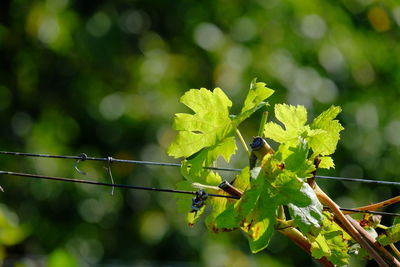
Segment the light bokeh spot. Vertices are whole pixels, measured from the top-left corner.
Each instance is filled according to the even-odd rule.
[[[322,38],[325,34],[327,30],[327,26],[325,22],[322,17],[316,14],[312,14],[304,17],[301,22],[301,32],[307,37],[311,39],[318,39]]]
[[[198,45],[202,48],[209,51],[214,51],[220,48],[222,45],[224,41],[224,37],[222,32],[215,24],[209,23],[200,23],[195,29],[193,35],[195,41],[197,45]]]

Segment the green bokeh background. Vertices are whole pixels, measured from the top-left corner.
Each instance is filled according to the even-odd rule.
[[[130,1],[126,0],[106,1],[49,0],[45,1],[5,0],[0,3],[0,150],[73,155],[84,152],[91,156],[172,162],[178,162],[167,156],[166,151],[175,134],[171,127],[174,113],[187,111],[178,99],[187,89],[221,87],[236,104],[243,100],[252,78],[256,77],[276,90],[270,103],[302,104],[308,107],[310,119],[333,104],[344,107],[340,119],[345,128],[335,157],[336,169],[325,173],[339,176],[399,181],[400,165],[400,67],[400,4],[396,1],[352,0],[332,1],[286,1],[280,0],[218,1]],[[239,233],[211,235],[201,223],[190,229],[186,224],[183,215],[178,213],[174,198],[169,194],[122,190],[118,189],[111,196],[109,188],[31,180],[3,175],[0,182],[6,192],[0,194],[0,254],[6,266],[152,266],[157,265],[180,266],[312,266],[316,264],[302,251],[277,233],[268,249],[256,255],[250,253],[244,236]],[[395,187],[320,181],[320,185],[343,207],[354,207],[385,199],[398,194]],[[171,188],[182,178],[178,169],[112,164],[115,182],[138,185]],[[0,169],[79,178],[85,178],[73,170],[74,161],[9,157],[1,156]],[[109,182],[104,163],[84,162],[78,165],[93,179]],[[249,142],[257,130],[258,114],[242,126],[243,137]],[[245,154],[241,151],[228,165],[240,169],[246,162]],[[366,262],[356,261],[350,266],[364,266]],[[398,208],[392,207],[385,210],[397,212]],[[390,219],[384,218],[383,223],[390,224]]]

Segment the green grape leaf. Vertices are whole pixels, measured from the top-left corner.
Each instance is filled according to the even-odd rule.
[[[212,210],[210,214],[207,217],[205,222],[208,229],[213,232],[217,233],[221,231],[230,231],[234,229],[226,228],[219,228],[216,223],[216,221],[217,217],[227,209],[228,204],[233,204],[234,200],[225,198],[221,198],[217,197],[219,198],[210,198],[208,201],[211,206],[212,206]],[[224,195],[230,195],[221,190],[220,190],[215,193],[219,194]]]
[[[234,200],[223,198],[214,198],[210,199],[210,203],[213,207],[213,209],[209,215],[206,220],[206,224],[209,229],[214,232],[225,231],[231,231],[240,226],[240,221],[236,207],[238,207],[243,198],[238,200]],[[232,183],[233,186],[242,191],[244,191],[249,188],[250,184],[250,174],[249,167],[245,167],[238,176],[237,175]],[[226,194],[226,192],[220,190],[216,193],[222,194]]]
[[[235,139],[232,135],[231,137],[227,137],[223,140],[217,144],[211,147],[205,148],[200,151],[193,156],[186,160],[190,166],[190,175],[193,175],[195,177],[201,174],[204,166],[210,166],[219,156],[223,156],[225,159],[229,159],[231,155],[235,154],[236,146]]]
[[[241,221],[243,218],[239,216],[238,206],[239,208],[244,198],[243,197],[233,203],[228,203],[226,209],[216,217],[215,224],[215,228],[222,229],[224,232],[228,229],[234,229],[240,227]],[[238,189],[244,192],[249,188],[250,184],[250,174],[249,167],[245,167],[238,176],[237,175],[232,184]]]
[[[255,167],[257,168],[252,169],[250,173],[251,177],[250,183],[251,183],[250,189],[244,192],[240,200],[240,206],[238,203],[238,211],[240,215],[241,218],[244,218],[248,216],[255,207],[255,205],[258,201],[261,193],[265,185],[265,181],[261,178],[262,179],[258,179],[259,176],[261,172],[261,168],[259,167]]]
[[[329,256],[331,255],[331,251],[328,244],[327,244],[326,240],[322,234],[321,234],[317,236],[311,244],[311,249],[310,249],[312,257],[319,259],[323,257]]]
[[[267,105],[264,101],[266,99],[271,96],[274,92],[274,90],[267,88],[265,83],[261,82],[256,82],[256,79],[253,79],[252,83],[251,81],[250,89],[246,98],[244,102],[244,104],[240,113],[236,118],[235,120],[236,124],[239,124],[249,117],[255,112],[259,109]]]
[[[286,143],[290,145],[297,144],[299,135],[301,137],[306,130],[305,125],[307,121],[307,112],[304,106],[297,106],[297,107],[285,104],[277,104],[274,109],[276,118],[284,124],[285,130],[279,125],[273,122],[267,123],[264,129],[264,136],[272,139],[277,142],[282,143]]]
[[[229,113],[232,103],[222,90],[217,88],[212,92],[204,88],[198,90],[192,89],[185,93],[182,97],[180,101],[194,111],[194,114],[178,113],[175,115],[174,128],[178,131],[178,135],[169,147],[168,154],[176,158],[182,157],[186,158],[191,168],[188,176],[196,177],[202,175],[201,171],[204,166],[210,166],[220,155],[228,162],[236,150],[235,135],[236,127],[244,120],[261,107],[266,105],[263,101],[273,93],[273,90],[266,87],[264,83],[257,82],[253,80],[243,106],[241,113],[236,117],[231,119]]]
[[[292,172],[284,169],[281,173],[275,176],[267,176],[267,181],[270,183],[268,188],[271,196],[275,198],[280,204],[286,205],[291,203],[300,206],[307,206],[311,201],[307,195],[300,191],[301,187],[303,186],[304,182],[297,178],[296,174]]]
[[[296,173],[297,176],[301,178],[307,178],[312,177],[312,172],[315,171],[315,167],[313,162],[312,161],[308,159],[309,149],[307,143],[304,139],[300,138],[299,139],[299,143],[297,147],[294,148],[292,147],[288,149],[292,152],[284,161],[285,163],[285,168]]]
[[[328,156],[323,156],[325,157],[319,157],[320,161],[321,160],[318,166],[318,168],[322,168],[327,169],[334,168],[335,166],[332,158]]]
[[[307,110],[302,106],[294,106],[283,104],[275,105],[275,116],[284,126],[285,130],[279,125],[273,122],[267,123],[264,129],[264,135],[280,143],[285,143],[290,146],[294,146],[298,143],[297,139],[300,137],[306,140],[311,148],[314,152],[314,156],[323,155],[323,156],[332,154],[336,150],[337,143],[340,138],[340,132],[344,129],[338,120],[334,120],[341,110],[341,108],[336,106],[332,106],[327,110],[320,114],[310,125],[306,125],[307,119]],[[332,167],[332,165],[327,162],[328,166]]]
[[[243,231],[247,233],[250,247],[253,253],[257,253],[267,247],[274,231],[274,227],[276,219],[276,211],[278,206],[270,196],[268,193],[268,184],[265,178],[265,174],[263,171],[259,171],[257,178],[251,180],[251,189],[245,192],[242,197],[241,205],[238,207],[239,211],[239,217],[243,218],[241,224]],[[258,172],[252,172],[252,176]]]
[[[222,181],[222,180],[219,174],[214,172],[213,171],[201,168],[201,169],[195,172],[193,170],[190,160],[185,160],[182,162],[181,173],[186,180],[190,182],[195,182],[207,185],[215,185],[215,186],[219,185]]]
[[[183,95],[180,101],[193,110],[196,114],[179,113],[175,115],[174,128],[178,131],[178,135],[169,148],[168,154],[176,158],[183,157],[187,158],[191,156],[195,153],[200,152],[190,162],[195,169],[198,170],[207,165],[211,164],[221,154],[228,163],[230,158],[234,153],[236,149],[236,145],[234,140],[235,130],[229,117],[229,113],[232,103],[222,90],[217,88],[212,92],[204,88],[198,90],[192,89]]]
[[[271,198],[273,198],[277,205],[288,205],[291,214],[296,224],[304,234],[310,232],[314,235],[317,235],[322,223],[322,206],[311,187],[306,183],[298,178],[298,176],[293,171],[286,169],[282,169],[281,165],[274,157],[274,155],[267,155],[262,162],[263,169],[260,173],[266,172],[265,178],[267,182],[268,192]],[[287,157],[289,158],[296,153],[302,154],[308,150],[304,148],[304,143],[301,143],[297,150],[292,148],[292,153]],[[297,156],[298,162],[302,162],[307,165],[304,154],[303,156]],[[293,161],[293,166],[297,166],[296,161],[294,156]],[[283,154],[288,154],[281,151]],[[279,154],[277,157],[280,158]]]
[[[233,186],[242,191],[244,191],[248,189],[250,185],[250,169],[247,165],[247,167],[243,168],[240,174],[236,176],[232,183]]]
[[[296,107],[291,105],[283,104],[279,104],[275,106],[275,112],[276,118],[284,124],[287,132],[291,132],[293,130],[301,129],[306,124],[307,120],[307,111],[304,106],[298,106]]]
[[[267,189],[268,185],[262,172],[260,172],[261,168],[252,171],[251,187],[249,190],[245,191],[240,200],[239,200],[234,204],[228,205],[225,211],[218,216],[216,220],[216,226],[224,231],[240,227],[247,234],[251,251],[256,253],[267,247],[274,230],[277,206],[268,194]],[[242,172],[243,180],[249,177],[248,172],[246,173]]]
[[[282,165],[280,161],[275,160],[274,156],[268,153],[264,158],[262,164],[263,168],[260,172],[259,176],[263,176],[267,183],[268,193],[272,199],[273,197],[278,205],[286,205],[290,203],[300,206],[307,206],[311,201],[308,196],[301,192],[300,190],[304,183],[301,179],[299,179],[295,173],[291,171],[286,169],[282,169]]]
[[[215,218],[215,223],[214,227],[210,227],[213,229],[221,229],[221,231],[233,230],[239,228],[240,226],[241,221],[238,215],[238,212],[235,205],[231,204],[232,205],[227,205],[226,209],[218,215],[219,216]]]
[[[318,156],[321,160],[319,168],[331,168],[335,166],[330,155],[335,151],[340,132],[344,129],[335,118],[340,111],[339,107],[333,106],[317,117],[311,124],[307,126],[307,112],[305,107],[279,104],[275,106],[275,115],[280,124],[271,122],[265,124],[264,135],[280,143],[276,153],[267,155],[260,161],[260,166],[251,170],[247,167],[232,181],[232,185],[244,192],[240,200],[221,198],[209,198],[205,202],[213,207],[206,219],[207,228],[213,232],[229,231],[240,228],[247,234],[251,250],[254,254],[267,247],[274,231],[278,206],[287,205],[296,227],[312,241],[311,252],[315,258],[326,257],[339,266],[348,263],[348,241],[350,239],[342,229],[333,222],[332,218],[322,214],[322,206],[311,187],[303,181],[315,172],[314,158]],[[231,117],[229,113],[232,103],[222,90],[216,87],[212,92],[204,88],[190,90],[182,96],[181,102],[191,109],[193,113],[179,113],[175,115],[174,128],[179,132],[169,148],[168,154],[176,158],[183,158],[181,172],[186,180],[178,184],[178,189],[192,190],[197,186],[218,194],[229,194],[216,187],[222,180],[218,174],[203,167],[211,166],[221,155],[227,163],[236,150],[235,135],[238,125],[259,109],[267,105],[264,101],[275,92],[254,79],[239,115]],[[191,211],[192,196],[179,195],[178,203],[180,211]],[[205,210],[204,206],[196,213],[188,213],[187,220],[192,225]]]
[[[343,238],[343,231],[332,231],[326,234],[325,233],[325,238],[331,250],[331,255],[327,257],[332,263],[338,266],[344,266],[349,264],[349,255],[348,253],[349,249],[347,240]]]
[[[188,224],[191,227],[195,224],[204,212],[206,206],[202,206],[197,212],[188,212],[185,217]]]
[[[304,182],[297,178],[296,174],[288,170],[281,170],[281,173],[272,175],[267,177],[267,181],[269,182],[270,190],[271,194],[279,205],[288,205],[292,216],[299,227],[304,233],[310,232],[317,233],[322,221],[322,206],[318,200],[314,192],[307,183]]]
[[[264,159],[263,168],[257,168],[252,171],[252,182],[251,189],[245,192],[238,208],[239,214],[239,218],[242,218],[242,230],[248,232],[250,247],[254,253],[260,251],[266,247],[273,232],[273,226],[275,223],[277,206],[284,204],[293,204],[293,207],[297,207],[295,220],[302,223],[302,228],[308,229],[317,228],[322,219],[321,210],[322,208],[311,188],[305,183],[297,178],[296,174],[288,170],[281,170],[277,161],[275,161],[272,155],[267,155]]]
[[[396,242],[400,241],[400,223],[392,226],[385,230],[385,233],[382,234],[378,236],[377,240],[382,246],[386,246],[392,243],[396,243]]]
[[[273,204],[272,200],[264,196],[257,202],[257,209],[253,210],[253,211],[247,219],[252,222],[251,227],[246,223],[242,229],[247,229],[249,243],[252,253],[256,253],[264,249],[268,246],[270,240],[274,232],[274,228],[276,217],[277,206],[271,205]]]
[[[305,206],[299,206],[292,204],[288,204],[289,211],[291,216],[295,221],[296,224],[300,229],[302,233],[310,233],[315,236],[318,234],[321,228],[323,218],[322,213],[322,206],[314,192],[310,186],[306,183],[304,183],[300,190],[303,193],[309,197],[310,201],[309,205]]]
[[[346,232],[333,221],[332,215],[328,212],[323,212],[323,226],[318,236],[313,240],[311,250],[312,256],[318,259],[324,256],[335,265],[342,266],[349,264],[349,242],[351,238]]]
[[[337,144],[340,137],[340,132],[344,129],[338,120],[333,119],[341,112],[341,108],[337,106],[331,106],[330,108],[322,113],[312,122],[310,126],[312,130],[321,130],[325,131],[321,133],[312,137],[310,141],[310,145],[315,154],[325,155],[329,155],[333,153],[336,149]]]

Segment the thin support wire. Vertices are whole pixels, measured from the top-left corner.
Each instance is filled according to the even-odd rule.
[[[78,156],[54,155],[45,154],[27,153],[18,152],[0,151],[0,154],[7,155],[19,156],[32,157],[46,158],[63,159],[69,159],[78,161],[82,162],[83,161],[82,157],[83,153]],[[172,163],[160,162],[148,161],[132,160],[112,158],[110,162],[123,163],[133,164],[150,165],[154,166],[177,167],[181,167],[181,164],[177,163]],[[230,168],[210,167],[205,167],[206,169],[213,170],[225,171],[236,172],[240,172],[241,169]],[[93,161],[99,161],[108,162],[109,158],[92,157],[86,156],[84,160]]]
[[[355,209],[345,208],[340,208],[340,210],[344,211],[348,211],[354,213],[367,213],[377,215],[381,215],[392,216],[396,217],[400,216],[400,214],[394,213],[385,212],[377,211],[368,211],[370,210],[363,211]],[[329,208],[324,207],[324,209],[326,209],[328,210]]]
[[[184,194],[188,194],[197,196],[198,192],[194,191],[177,190],[171,189],[156,188],[150,187],[136,186],[121,184],[107,183],[95,181],[78,179],[74,179],[61,177],[47,176],[35,174],[23,173],[7,171],[0,171],[0,175],[7,175],[23,177],[37,179],[45,179],[55,181],[71,182],[76,183],[96,185],[102,186],[113,187],[137,190],[141,190],[172,193]],[[366,213],[382,215],[393,216],[400,216],[400,214],[384,212],[374,211],[361,211],[353,209],[345,208],[340,208],[341,210],[346,211],[350,211],[356,213]],[[242,197],[239,196],[225,195],[208,193],[207,195],[210,197],[216,197],[234,199],[238,200]],[[326,207],[323,208],[326,209]]]
[[[150,187],[136,186],[121,184],[108,183],[89,180],[75,179],[60,177],[49,176],[34,174],[15,172],[8,171],[4,171],[0,170],[0,175],[7,175],[23,177],[29,178],[40,179],[45,179],[55,181],[71,182],[75,183],[88,184],[102,186],[121,188],[137,190],[141,190],[161,192],[174,193],[185,194],[196,195],[196,191],[190,191],[180,190],[168,189],[156,188]],[[235,196],[224,195],[216,194],[208,194],[208,196],[213,197],[217,197],[234,199],[238,199],[241,197]]]
[[[84,160],[81,153],[79,156],[74,156],[54,155],[44,154],[26,153],[16,152],[0,151],[0,154],[7,155],[19,156],[34,157],[49,158],[62,159],[70,159],[82,162],[82,161],[86,160],[97,161],[122,163],[132,164],[149,165],[154,166],[177,167],[181,167],[181,164],[177,163],[156,162],[150,161],[130,160],[113,158],[109,161],[109,158],[92,157],[86,156]],[[379,180],[373,180],[352,178],[329,176],[316,175],[315,178],[319,179],[336,180],[348,182],[356,182],[376,184],[400,186],[400,182],[389,181]],[[209,167],[205,167],[205,169],[220,171],[237,172],[241,172],[243,169],[233,168]],[[75,163],[75,167],[77,168],[77,163]],[[78,171],[80,174],[83,171]]]
[[[317,175],[316,178],[322,179],[337,180],[349,182],[356,182],[369,183],[378,184],[389,185],[393,185],[400,186],[400,182],[389,181],[379,180],[373,180],[354,178],[339,177],[329,176],[325,176]]]

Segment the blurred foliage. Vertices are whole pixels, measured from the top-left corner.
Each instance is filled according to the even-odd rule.
[[[175,135],[171,127],[174,113],[185,111],[177,100],[189,88],[220,87],[236,102],[244,97],[249,82],[256,76],[277,91],[271,101],[305,105],[315,115],[332,104],[341,105],[344,110],[340,118],[346,128],[335,157],[336,169],[329,174],[352,177],[397,180],[400,170],[400,111],[398,107],[400,92],[400,4],[395,0],[287,1],[278,0],[218,1],[149,1],[3,0],[0,5],[0,150],[69,154],[74,155],[84,152],[91,156],[108,156],[146,160],[173,161],[166,156],[166,149]],[[22,178],[2,177],[1,184],[5,190],[0,197],[7,210],[26,227],[13,242],[1,239],[6,263],[22,266],[41,266],[47,262],[49,266],[92,266],[96,264],[150,264],[228,266],[279,266],[315,264],[299,249],[280,236],[274,236],[268,252],[255,255],[249,253],[246,240],[239,234],[207,234],[201,223],[192,230],[186,226],[171,195],[121,190],[116,190],[112,197],[108,189],[90,186],[27,180]],[[345,207],[359,206],[398,194],[398,190],[393,187],[321,181],[321,186]],[[116,182],[170,188],[181,178],[177,169],[114,164],[113,171]],[[12,158],[1,156],[0,169],[82,178],[73,169],[73,162],[60,160]],[[79,165],[93,179],[108,180],[103,164],[84,162]],[[247,141],[257,132],[256,117],[241,127]],[[230,162],[231,167],[241,167],[246,160],[244,152]],[[351,263],[357,267],[365,263]],[[387,211],[400,211],[393,207]]]

